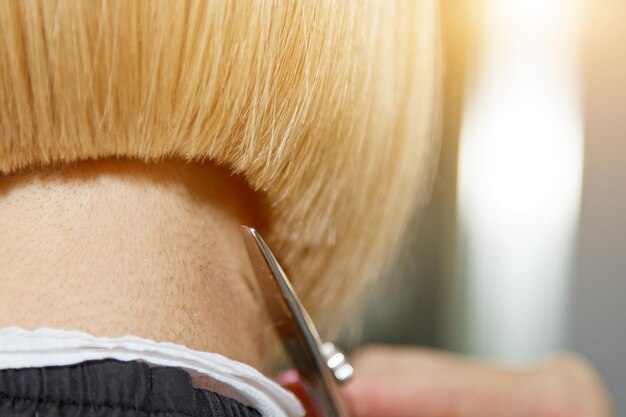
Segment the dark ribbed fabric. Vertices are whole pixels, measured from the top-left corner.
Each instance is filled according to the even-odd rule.
[[[235,400],[213,392],[194,388],[189,374],[182,369],[165,367],[151,367],[145,363],[102,360],[66,366],[5,370],[0,370],[0,416],[23,417],[160,417],[261,417],[257,411]]]

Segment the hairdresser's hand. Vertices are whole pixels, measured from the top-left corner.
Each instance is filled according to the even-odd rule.
[[[534,369],[517,370],[477,363],[455,356],[423,349],[380,347],[372,347],[360,350],[351,361],[355,368],[355,378],[344,387],[354,417],[608,417],[612,415],[609,401],[602,385],[592,368],[582,359],[573,355],[562,355],[539,365]]]

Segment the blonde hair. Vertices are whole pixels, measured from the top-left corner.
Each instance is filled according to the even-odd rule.
[[[326,324],[333,320],[329,313],[343,312],[350,303],[349,291],[375,280],[397,244],[427,180],[439,81],[436,0],[306,1],[124,1],[0,1],[0,172],[9,173],[32,166],[70,163],[78,160],[126,157],[152,161],[174,158],[189,161],[209,160],[231,169],[265,197],[267,224],[263,233],[279,257],[308,308]]]

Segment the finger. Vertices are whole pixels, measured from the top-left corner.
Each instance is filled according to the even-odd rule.
[[[346,387],[345,391],[356,417],[378,417],[383,416],[406,417],[503,417],[531,416],[534,408],[533,402],[528,400],[533,390],[527,373],[503,369],[494,365],[479,364],[437,353],[421,350],[389,348],[376,348],[362,351],[354,362],[355,368],[355,379]]]
[[[448,384],[433,383],[417,376],[401,375],[383,375],[373,378],[366,377],[356,378],[344,387],[344,393],[352,411],[354,417],[432,417],[455,416],[451,407],[458,402],[454,397],[454,390],[452,385]]]
[[[307,394],[303,387],[297,370],[292,369],[279,374],[273,379],[284,388],[293,393],[301,403],[305,411],[305,417],[316,417],[319,415],[315,406]]]

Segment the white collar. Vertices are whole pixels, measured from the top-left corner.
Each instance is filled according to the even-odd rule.
[[[133,336],[114,338],[97,337],[77,331],[69,331],[46,328],[30,331],[16,327],[0,328],[0,369],[70,365],[90,360],[113,359],[124,361],[140,360],[153,365],[179,367],[188,371],[192,376],[195,386],[211,390],[238,400],[258,410],[264,416],[279,417],[304,416],[304,410],[295,396],[255,369],[243,363],[229,359],[219,354],[194,351],[184,346],[171,343],[161,343]]]

